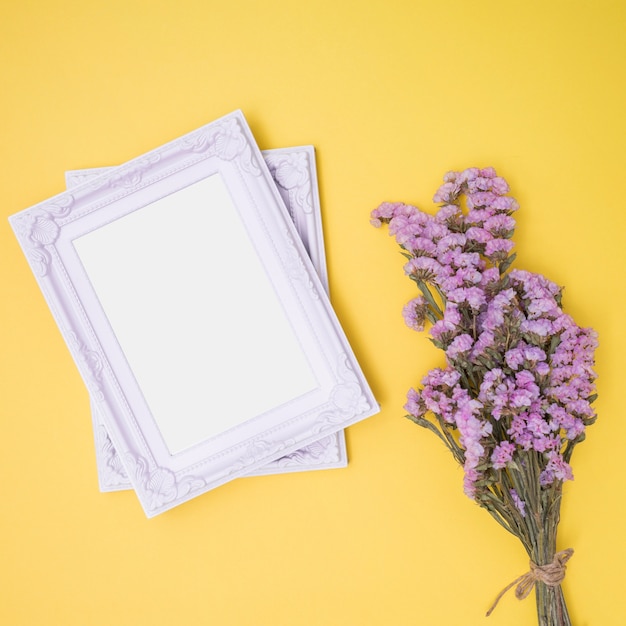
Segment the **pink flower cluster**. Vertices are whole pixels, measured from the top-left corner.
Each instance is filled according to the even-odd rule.
[[[434,344],[446,352],[447,367],[428,372],[420,390],[410,389],[405,410],[420,420],[430,414],[459,435],[459,443],[464,452],[465,493],[475,499],[479,482],[488,471],[503,469],[516,461],[522,452],[535,451],[542,458],[541,484],[545,486],[574,477],[565,453],[568,443],[583,440],[585,428],[596,419],[591,404],[595,393],[594,352],[598,341],[594,330],[580,327],[561,308],[561,288],[539,274],[509,269],[515,257],[511,239],[516,225],[512,216],[519,204],[507,194],[510,186],[492,169],[470,168],[462,172],[449,172],[433,199],[442,204],[434,216],[402,203],[383,203],[371,214],[373,226],[387,225],[407,258],[404,270],[422,292],[405,307],[404,316],[408,326],[422,331],[426,320],[433,322],[430,331]],[[523,513],[524,504],[515,493],[516,507]]]

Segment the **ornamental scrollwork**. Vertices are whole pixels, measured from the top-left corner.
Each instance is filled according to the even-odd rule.
[[[160,161],[161,157],[159,153],[152,153],[144,158],[136,160],[131,164],[117,169],[106,179],[106,183],[111,187],[120,187],[126,189],[130,189],[137,186],[141,183],[144,174],[156,163]]]
[[[214,155],[225,161],[230,161],[237,159],[242,168],[247,172],[257,176],[261,174],[261,170],[256,162],[249,143],[237,119],[228,119],[217,125],[197,131],[182,139],[179,145],[184,150],[199,153],[203,152],[210,156]]]
[[[336,430],[336,426],[370,410],[371,406],[361,387],[355,374],[348,364],[347,354],[343,353],[339,355],[337,367],[338,383],[331,391],[329,397],[329,408],[320,414],[316,423],[315,432],[325,432],[332,428]]]
[[[130,488],[130,482],[114,446],[104,426],[100,424],[97,430],[97,440],[99,455],[101,461],[99,465],[102,482],[104,487],[122,488]]]
[[[339,445],[336,436],[327,436],[291,453],[279,458],[274,462],[277,466],[282,467],[301,465],[318,465],[330,463],[335,463],[341,461]]]
[[[278,185],[289,192],[290,204],[298,206],[304,214],[311,214],[313,210],[313,202],[311,192],[312,187],[311,178],[311,172],[308,154],[304,151],[300,151],[283,154],[266,154],[265,159],[273,178]]]
[[[102,360],[99,354],[94,350],[89,349],[78,337],[74,331],[70,331],[68,334],[70,346],[73,348],[76,358],[85,368],[89,375],[87,383],[93,398],[100,401],[103,397],[101,385],[102,378],[103,364]]]
[[[297,280],[305,284],[314,300],[319,300],[320,298],[317,288],[312,279],[306,267],[291,235],[285,228],[285,239],[287,244],[285,248],[286,256],[284,263],[286,269],[289,275],[292,279]]]
[[[20,215],[14,222],[20,239],[28,246],[26,253],[37,274],[41,276],[46,276],[49,270],[51,257],[46,247],[55,243],[60,233],[60,228],[56,220],[66,217],[70,213],[75,200],[71,194],[65,194],[55,201],[43,206],[39,210]]]
[[[193,476],[185,476],[182,480],[178,481],[175,474],[166,468],[158,467],[150,468],[147,460],[140,456],[136,457],[127,453],[126,457],[131,471],[144,494],[148,499],[146,505],[149,510],[154,511],[176,500],[183,498],[193,492],[201,490],[206,484],[203,479]]]

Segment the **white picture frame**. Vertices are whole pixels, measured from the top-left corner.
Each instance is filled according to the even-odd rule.
[[[263,150],[262,154],[275,184],[317,273],[328,294],[328,282],[315,158],[314,146],[299,146],[290,148]],[[340,430],[290,454],[270,462],[254,471],[253,475],[270,474],[342,468],[348,465],[347,449],[344,431]],[[94,433],[96,463],[99,488],[101,492],[111,492],[132,489],[132,485],[117,454],[95,403],[91,402],[91,414]],[[113,168],[100,168],[78,169],[66,171],[65,176],[66,186],[69,190]]]
[[[379,408],[241,112],[236,111],[61,194],[8,218],[106,427],[111,440],[147,516],[152,517],[378,412]]]

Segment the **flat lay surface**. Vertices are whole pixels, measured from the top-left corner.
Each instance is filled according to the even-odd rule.
[[[625,169],[624,5],[620,2],[473,2],[275,2],[93,2],[12,0],[0,6],[0,151],[2,196],[0,230],[0,422],[2,494],[0,521],[0,623],[11,625],[193,624],[306,626],[529,625],[535,620],[534,598],[519,602],[510,591],[489,618],[484,615],[501,589],[529,568],[520,544],[463,493],[463,473],[437,439],[403,417],[407,390],[444,359],[426,335],[406,328],[401,309],[417,292],[401,271],[404,261],[388,233],[370,226],[370,212],[384,201],[407,202],[434,213],[433,195],[448,170],[493,166],[509,183],[520,206],[514,240],[518,268],[541,273],[564,288],[563,307],[582,326],[593,326],[599,333],[597,420],[571,458],[575,479],[565,485],[557,548],[574,548],[563,586],[574,625],[620,626],[626,620],[624,519],[622,356],[626,350],[623,285],[625,216],[621,182]],[[98,492],[89,395],[6,218],[64,191],[66,170],[121,164],[237,109],[242,109],[261,150],[313,144],[315,151],[331,302],[382,411],[346,429],[349,464],[346,468],[238,478],[148,521],[133,491]],[[228,225],[217,219],[209,226],[229,238]]]

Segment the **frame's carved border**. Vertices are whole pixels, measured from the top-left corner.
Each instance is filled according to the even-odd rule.
[[[328,284],[324,246],[314,149],[311,145],[298,147],[263,151],[262,154],[312,262],[323,284]],[[256,469],[252,474],[257,475],[346,467],[348,461],[344,430],[323,437],[318,441]],[[94,405],[92,405],[92,418],[94,430],[99,487],[102,492],[107,492],[131,489],[132,485],[127,475]],[[76,186],[92,180],[110,169],[105,167],[67,171],[65,175],[68,190]]]

